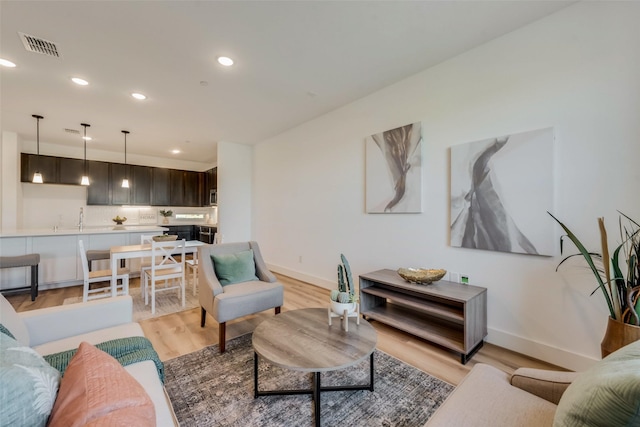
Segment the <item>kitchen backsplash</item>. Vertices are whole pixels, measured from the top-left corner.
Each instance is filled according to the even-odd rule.
[[[112,218],[118,216],[128,218],[124,225],[138,225],[163,224],[163,218],[158,212],[163,209],[173,211],[173,216],[168,218],[170,225],[191,224],[200,224],[211,223],[217,223],[217,207],[134,207],[106,206],[86,206],[86,191],[83,187],[75,186],[22,184],[23,208],[21,228],[30,229],[50,228],[56,226],[60,228],[73,228],[78,226],[80,207],[84,212],[84,225],[88,227],[114,225]],[[203,213],[203,219],[175,219],[177,213]]]

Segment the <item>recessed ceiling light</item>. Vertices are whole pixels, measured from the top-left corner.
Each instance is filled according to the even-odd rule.
[[[83,79],[75,77],[71,78],[71,80],[75,83],[82,86],[85,86],[89,84],[89,82]]]
[[[16,67],[16,64],[8,60],[1,58],[0,59],[0,65],[11,68]]]
[[[140,93],[132,93],[131,96],[139,100],[145,100],[146,98],[146,96]]]
[[[226,66],[230,66],[234,64],[234,62],[231,58],[222,56],[223,57],[218,57],[218,59],[217,59],[220,64]]]
[[[175,149],[171,151],[173,154],[177,154],[181,153],[181,150],[177,149]]]

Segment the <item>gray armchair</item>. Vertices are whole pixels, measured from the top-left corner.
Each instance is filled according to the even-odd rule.
[[[201,309],[201,327],[205,326],[207,311],[219,323],[219,346],[221,354],[225,351],[226,331],[226,322],[238,318],[273,308],[275,309],[275,315],[279,314],[284,298],[283,286],[267,268],[262,258],[258,243],[252,242],[244,242],[199,246],[199,272],[198,276],[199,298]],[[211,255],[222,255],[233,254],[253,249],[256,275],[259,280],[255,280],[222,286],[216,275]]]

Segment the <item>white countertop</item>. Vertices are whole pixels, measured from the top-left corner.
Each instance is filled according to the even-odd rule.
[[[43,236],[70,235],[84,235],[95,234],[118,233],[151,232],[161,232],[169,230],[163,226],[155,225],[132,225],[130,226],[108,226],[84,227],[82,231],[79,231],[78,228],[61,228],[56,231],[52,228],[32,229],[22,229],[0,233],[0,237],[20,237]]]

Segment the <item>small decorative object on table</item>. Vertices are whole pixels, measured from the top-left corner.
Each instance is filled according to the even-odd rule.
[[[435,281],[437,281],[443,278],[447,271],[443,269],[430,269],[408,268],[398,268],[397,273],[404,279],[412,283],[421,284],[429,284]]]
[[[112,222],[113,220],[116,224],[117,225],[123,225],[123,221],[124,222],[128,219],[125,217],[120,217],[119,215],[112,219]]]
[[[159,212],[162,217],[163,215],[163,224],[168,224],[169,222],[168,217],[171,217],[173,214],[172,210],[160,210]]]
[[[175,241],[176,240],[178,236],[176,235],[160,235],[156,236],[153,236],[152,239],[153,240],[157,242],[171,241]]]
[[[338,289],[331,290],[331,305],[328,309],[328,315],[329,325],[332,326],[332,317],[340,317],[342,321],[342,326],[345,331],[348,331],[348,317],[356,317],[356,322],[359,326],[360,312],[357,296],[355,294],[355,287],[352,276],[350,266],[345,256],[341,254],[342,264],[338,264]]]

